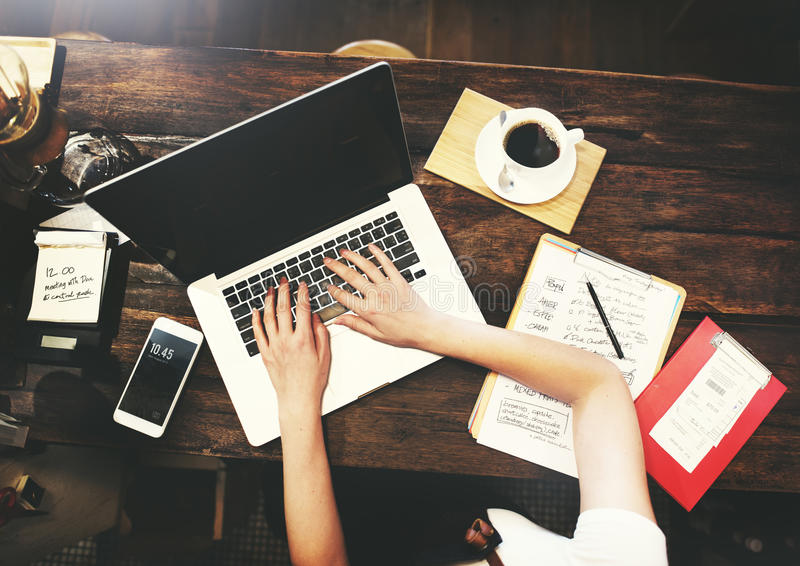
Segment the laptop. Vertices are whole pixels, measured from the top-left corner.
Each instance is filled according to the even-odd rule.
[[[258,446],[280,436],[276,396],[252,335],[251,308],[262,308],[266,289],[286,277],[294,290],[301,280],[308,282],[313,308],[330,327],[332,359],[329,382],[321,405],[326,414],[438,360],[440,356],[418,350],[389,346],[331,322],[346,310],[325,291],[329,283],[353,290],[323,266],[323,256],[337,258],[343,246],[373,259],[366,246],[373,241],[383,248],[415,290],[434,308],[473,321],[484,319],[418,187],[414,183],[391,67],[382,61],[228,128],[90,190],[84,200],[187,285],[189,297],[249,443]]]

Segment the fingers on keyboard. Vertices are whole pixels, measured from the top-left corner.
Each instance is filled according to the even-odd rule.
[[[318,313],[324,322],[348,311],[346,307],[335,301],[327,291],[328,284],[332,284],[357,297],[363,297],[357,288],[366,280],[362,269],[358,269],[359,277],[353,280],[354,285],[346,281],[346,277],[331,273],[324,265],[324,257],[338,260],[349,268],[356,269],[354,262],[348,261],[341,257],[339,251],[343,247],[352,250],[376,266],[383,275],[384,269],[377,257],[373,254],[368,245],[373,244],[380,248],[408,282],[424,277],[425,272],[396,211],[384,215],[302,252],[286,260],[225,288],[222,292],[246,349],[251,358],[259,353],[254,337],[251,320],[252,309],[263,309],[268,288],[278,288],[282,278],[286,278],[289,285],[292,322],[296,319],[296,294],[299,282],[305,282],[308,286],[311,310]],[[355,263],[364,267],[359,260]]]

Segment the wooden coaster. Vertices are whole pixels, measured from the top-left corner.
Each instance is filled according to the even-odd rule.
[[[474,151],[476,140],[485,124],[502,110],[512,108],[469,89],[465,89],[424,167],[429,171],[476,192],[506,206],[568,234],[572,229],[606,153],[606,149],[585,140],[577,143],[577,169],[569,185],[555,197],[542,203],[523,205],[516,204],[501,198],[489,189],[480,177],[475,164]]]

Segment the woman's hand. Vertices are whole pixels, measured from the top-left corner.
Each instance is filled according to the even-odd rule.
[[[342,249],[341,256],[359,268],[369,279],[338,261],[326,257],[324,261],[326,266],[363,295],[362,299],[331,284],[327,290],[334,299],[355,313],[339,316],[333,323],[348,327],[381,342],[404,347],[419,347],[425,344],[427,334],[435,328],[440,314],[430,308],[412,288],[385,254],[378,246],[370,243],[369,248],[383,269],[383,273],[371,261],[352,251]]]
[[[306,415],[311,411],[316,419],[320,416],[322,395],[327,383],[330,366],[330,347],[328,331],[317,315],[311,316],[309,292],[306,283],[301,283],[297,292],[296,323],[293,329],[289,285],[284,277],[278,286],[276,306],[274,288],[269,289],[265,299],[263,319],[257,309],[253,310],[252,321],[255,337],[261,356],[277,394],[280,416],[294,415]]]

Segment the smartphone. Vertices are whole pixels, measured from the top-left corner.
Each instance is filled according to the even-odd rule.
[[[163,434],[203,341],[203,334],[192,328],[166,318],[160,317],[155,321],[114,413],[113,417],[116,422],[150,436],[157,438]]]

